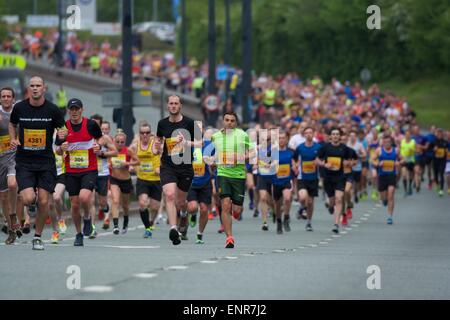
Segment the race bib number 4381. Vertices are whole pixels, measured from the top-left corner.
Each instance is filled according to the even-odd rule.
[[[24,129],[24,150],[34,150],[36,151],[41,150],[45,150],[46,146],[46,130],[44,129]]]

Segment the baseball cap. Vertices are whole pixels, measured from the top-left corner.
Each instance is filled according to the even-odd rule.
[[[68,101],[67,108],[70,109],[73,107],[83,108],[83,106],[82,101],[76,98],[73,98]]]

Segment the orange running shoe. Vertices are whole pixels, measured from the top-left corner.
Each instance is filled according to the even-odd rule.
[[[99,209],[98,214],[98,218],[99,220],[103,220],[105,217],[103,210]]]
[[[213,220],[215,217],[213,213],[211,211],[208,216],[209,221],[210,220]]]
[[[350,220],[352,219],[352,210],[351,208],[347,208],[346,213],[346,215],[349,221]]]
[[[341,223],[343,226],[347,226],[348,224],[347,216],[345,214],[342,216]]]
[[[45,219],[45,224],[48,225],[52,224],[51,223],[51,219],[50,216],[47,216],[46,221]]]
[[[232,236],[228,236],[230,237],[227,237],[226,241],[226,245],[225,248],[234,248],[234,237]]]

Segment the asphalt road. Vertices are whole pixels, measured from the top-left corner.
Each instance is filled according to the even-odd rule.
[[[189,240],[176,247],[168,240],[168,225],[158,225],[152,239],[142,239],[143,229],[136,214],[130,221],[131,228],[127,234],[116,236],[109,232],[103,233],[95,240],[85,239],[85,248],[73,247],[74,230],[70,227],[64,240],[57,245],[47,243],[43,252],[31,251],[31,235],[24,236],[13,246],[4,246],[5,234],[0,234],[0,299],[218,299],[450,299],[450,252],[448,248],[450,241],[450,196],[439,198],[435,192],[425,190],[406,199],[399,192],[393,226],[386,225],[386,208],[370,200],[360,203],[354,211],[354,218],[338,237],[331,234],[332,220],[319,198],[313,224],[315,230],[312,234],[304,231],[304,221],[295,219],[296,206],[292,208],[292,231],[278,236],[272,223],[268,232],[261,231],[261,218],[253,218],[250,211],[246,209],[242,222],[233,221],[236,249],[224,249],[225,236],[217,233],[219,223],[217,219],[209,222],[204,237],[206,244],[195,245],[196,228],[189,230]],[[379,268],[380,289],[369,290],[366,282],[374,274],[366,272],[371,265]],[[80,271],[80,289],[69,289],[66,282],[74,283],[67,271],[70,266],[78,266]],[[51,231],[47,228],[43,238],[50,239]]]

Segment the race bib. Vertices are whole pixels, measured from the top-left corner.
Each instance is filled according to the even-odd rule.
[[[435,157],[438,158],[443,158],[445,155],[445,149],[443,148],[438,148],[435,153]]]
[[[140,171],[144,173],[152,173],[153,171],[153,165],[151,161],[142,161],[140,165]]]
[[[197,177],[202,177],[204,176],[206,171],[205,168],[205,164],[203,163],[193,163],[194,176]]]
[[[237,158],[235,153],[233,152],[224,152],[220,153],[220,158],[221,164],[226,165],[235,165],[237,161]]]
[[[10,150],[10,136],[8,135],[3,135],[5,136],[0,136],[0,154],[7,152]]]
[[[395,168],[395,161],[391,160],[384,160],[382,166],[383,173],[384,172],[393,172]]]
[[[260,160],[258,165],[260,174],[267,175],[271,174],[271,169],[270,164],[269,164],[265,162]]]
[[[126,155],[122,154],[121,154],[116,157],[113,157],[111,160],[112,164],[112,168],[117,169],[123,168],[122,167],[122,162],[125,162],[126,160]]]
[[[279,165],[277,173],[277,177],[280,178],[285,178],[290,177],[290,165],[288,164],[282,164],[284,165]]]
[[[331,164],[331,166],[330,170],[336,171],[340,170],[341,166],[341,158],[337,157],[328,157],[327,159],[327,163]]]
[[[46,130],[44,129],[24,129],[24,149],[27,150],[34,150],[36,151],[41,150],[45,150],[46,146]]]
[[[61,156],[55,153],[55,163],[57,168],[62,168],[63,162],[63,156]]]
[[[183,153],[183,148],[182,144],[177,142],[177,137],[172,137],[174,138],[169,138],[165,140],[166,142],[167,149],[168,153],[169,156],[178,155]]]
[[[89,167],[89,157],[88,150],[74,150],[69,153],[70,157],[70,167],[76,169],[84,169]]]
[[[314,161],[303,161],[302,164],[302,172],[305,174],[311,174],[316,172],[316,166]]]

